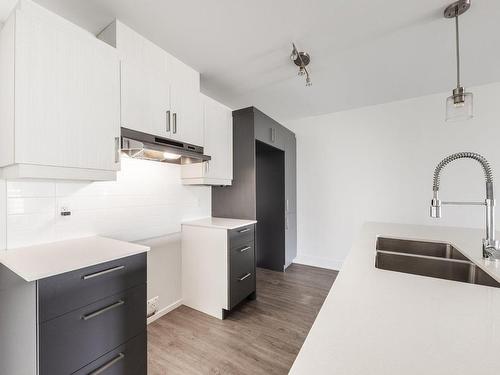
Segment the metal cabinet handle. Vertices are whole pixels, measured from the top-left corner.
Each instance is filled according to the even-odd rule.
[[[86,321],[96,317],[104,313],[121,306],[125,304],[125,300],[120,300],[116,302],[101,309],[91,313],[82,316],[82,320]]]
[[[242,248],[238,250],[241,254],[242,253],[247,251],[251,249],[251,247],[249,246]]]
[[[290,211],[289,210],[289,199],[286,199],[286,212]]]
[[[170,132],[171,130],[171,112],[172,111],[168,110],[166,112],[166,132]]]
[[[84,280],[88,280],[97,277],[105,275],[116,271],[122,270],[126,267],[122,265],[121,266],[117,266],[112,268],[101,271],[96,272],[91,274],[85,275],[81,278]]]
[[[289,228],[289,226],[288,217],[285,217],[285,229],[288,230]]]
[[[120,137],[116,137],[114,138],[115,152],[115,163],[119,163],[120,161]]]
[[[243,233],[247,232],[251,230],[250,228],[245,228],[237,231],[239,232],[237,233]]]
[[[251,273],[247,273],[247,274],[240,278],[238,278],[238,281],[242,281],[246,279],[251,276]]]
[[[276,140],[276,130],[275,128],[271,128],[271,142],[273,142],[273,144]]]
[[[177,113],[173,113],[173,133],[176,134],[177,132]]]
[[[116,357],[112,359],[97,369],[89,373],[88,375],[98,375],[102,373],[111,367],[125,358],[125,354],[123,353],[119,353]]]

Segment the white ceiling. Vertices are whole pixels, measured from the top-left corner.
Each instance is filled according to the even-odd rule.
[[[233,108],[254,105],[279,120],[288,120],[451,90],[454,85],[454,21],[442,19],[442,12],[448,0],[239,0],[36,0],[42,4],[96,34],[116,17],[201,72],[203,91]],[[499,0],[473,0],[471,10],[461,18],[463,62],[463,83],[468,86],[500,81],[500,35],[498,31],[500,4]],[[312,55],[310,69],[314,86],[307,88],[289,59],[292,41]],[[15,0],[0,0],[0,20]]]

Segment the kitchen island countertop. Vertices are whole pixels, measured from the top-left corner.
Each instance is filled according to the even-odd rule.
[[[366,223],[354,244],[320,311],[290,372],[291,375],[327,374],[350,375],[495,375],[500,373],[499,351],[500,345],[500,289],[383,270],[375,268],[376,242],[377,235],[419,240],[444,241],[453,245],[500,282],[500,264],[482,260],[481,241],[484,235],[484,230],[445,227],[374,223]]]

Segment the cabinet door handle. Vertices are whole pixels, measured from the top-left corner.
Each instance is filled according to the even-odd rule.
[[[104,313],[121,306],[125,304],[125,300],[120,300],[116,302],[103,308],[88,314],[82,316],[82,320],[86,321],[101,315]]]
[[[286,199],[286,212],[290,211],[289,210],[289,199]]]
[[[97,369],[89,373],[88,375],[98,375],[102,373],[111,367],[125,358],[125,354],[123,353],[119,353],[116,357],[112,359]]]
[[[173,133],[176,134],[177,132],[177,113],[173,113],[173,125],[172,130],[173,128]]]
[[[239,252],[242,253],[247,251],[251,249],[251,248],[252,247],[249,246],[239,249]]]
[[[104,270],[96,272],[91,274],[85,275],[81,278],[84,280],[86,280],[101,276],[117,271],[122,270],[126,267],[122,265],[120,266],[118,266]]]
[[[271,142],[273,142],[273,144],[276,140],[276,130],[275,128],[271,128]]]
[[[288,230],[289,228],[288,217],[285,217],[285,229]]]
[[[167,111],[166,112],[166,132],[170,132],[171,130],[171,111],[169,110]]]
[[[237,233],[243,233],[247,232],[251,230],[250,228],[245,228],[237,231],[239,232]]]
[[[250,277],[251,275],[251,273],[248,273],[243,276],[244,277],[238,278],[238,281],[242,281]]]
[[[114,138],[115,152],[115,163],[119,163],[120,161],[120,137],[116,137]]]

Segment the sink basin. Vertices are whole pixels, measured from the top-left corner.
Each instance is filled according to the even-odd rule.
[[[379,237],[377,241],[377,251],[375,263],[375,267],[386,270],[430,277],[499,288],[500,284],[451,245],[443,243],[416,241]]]
[[[425,256],[444,258],[468,261],[470,260],[462,254],[455,248],[451,245],[446,243],[433,242],[417,241],[382,237],[378,237],[377,242],[376,249],[393,252],[411,254]]]

